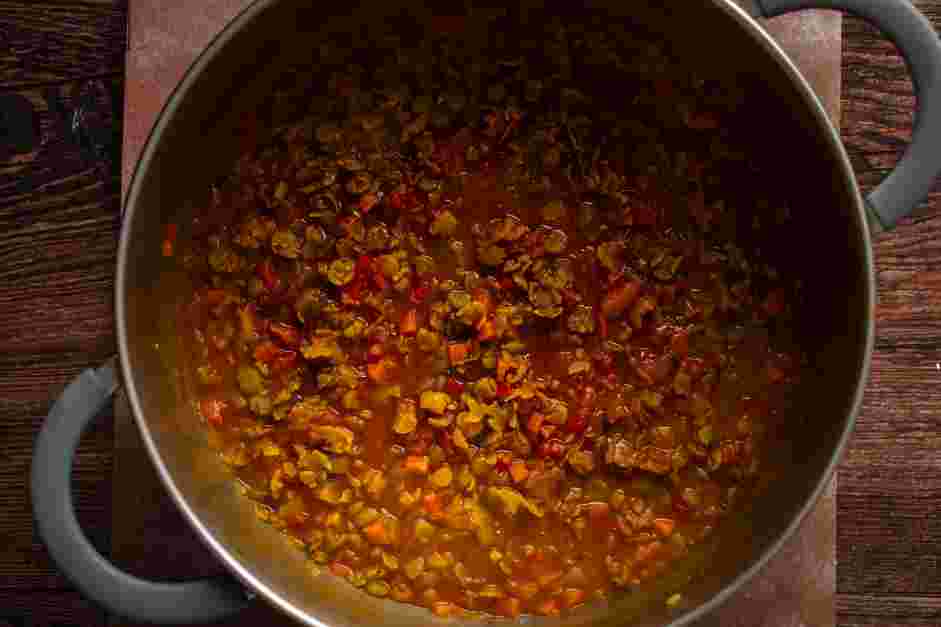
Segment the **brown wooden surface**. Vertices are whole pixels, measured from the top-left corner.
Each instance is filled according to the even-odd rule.
[[[117,0],[21,2],[0,1],[0,93],[19,92],[34,105],[40,140],[35,149],[0,162],[0,444],[0,596],[0,619],[28,615],[34,623],[104,624],[106,616],[72,590],[50,563],[32,528],[26,484],[32,441],[55,392],[82,369],[105,359],[114,349],[111,297],[120,183],[107,133],[88,140],[71,132],[64,114],[79,104],[120,142],[120,107],[114,108],[114,93],[121,94],[126,3]],[[838,497],[838,625],[939,625],[941,619],[941,353],[941,186],[930,200],[876,245],[880,298],[873,374],[852,446],[840,470]],[[842,131],[864,189],[878,181],[891,167],[911,130],[912,87],[892,46],[860,20],[844,20]],[[106,417],[82,444],[74,481],[79,514],[97,545],[110,546],[112,430]],[[941,28],[941,0],[916,1]]]

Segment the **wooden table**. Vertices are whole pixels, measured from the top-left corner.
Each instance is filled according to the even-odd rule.
[[[32,528],[26,485],[33,438],[56,392],[78,371],[102,361],[115,351],[111,296],[119,209],[122,82],[127,4],[119,0],[51,0],[19,3],[0,0],[0,99],[22,111],[25,120],[0,148],[0,364],[0,514],[0,623],[106,625],[107,616],[73,590],[52,566]],[[924,206],[875,245],[881,298],[873,372],[853,444],[840,470],[838,497],[838,625],[938,625],[941,621],[941,416],[941,274],[934,269],[941,260],[941,244],[932,244],[941,231],[941,194],[936,192]],[[844,23],[842,123],[844,137],[864,189],[874,184],[891,168],[911,130],[912,94],[902,61],[887,42],[861,21],[847,18]],[[73,480],[80,518],[93,541],[107,553],[110,544],[112,423],[104,417],[82,443]],[[922,0],[917,3],[941,29],[941,0]]]

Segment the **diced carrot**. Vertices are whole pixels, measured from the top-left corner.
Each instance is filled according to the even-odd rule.
[[[292,347],[296,347],[300,346],[301,340],[301,335],[299,329],[290,324],[279,322],[273,322],[270,326],[270,332],[281,340],[285,345]]]
[[[389,534],[384,520],[381,517],[364,528],[364,533],[367,539],[373,544],[386,545],[391,543],[391,538]]]
[[[497,338],[497,328],[492,318],[485,318],[480,322],[478,329],[478,339],[481,341],[490,341]]]
[[[493,301],[489,292],[482,288],[478,288],[472,291],[472,297],[474,301],[483,305],[485,312],[485,316],[488,316],[493,310]]]
[[[558,600],[554,599],[547,599],[539,604],[536,608],[536,613],[547,616],[558,616],[560,612]]]
[[[268,290],[275,290],[278,286],[279,282],[279,278],[274,269],[273,265],[269,259],[267,259],[257,265],[256,272],[263,283]]]
[[[359,205],[360,210],[364,213],[367,213],[378,204],[379,200],[378,194],[372,192],[365,194],[360,198]]]
[[[675,527],[675,521],[670,518],[658,518],[654,520],[654,527],[659,534],[663,537],[671,535]]]
[[[399,329],[401,334],[407,336],[411,336],[416,334],[418,329],[418,314],[417,309],[411,308],[405,312],[402,316]]]
[[[223,421],[222,411],[227,407],[227,402],[216,399],[203,399],[200,403],[200,410],[204,418],[210,423],[216,425],[221,425]]]
[[[403,468],[406,472],[421,474],[427,474],[429,469],[429,460],[428,456],[417,456],[414,455],[406,457]]]
[[[785,378],[785,374],[783,370],[773,364],[768,364],[767,371],[767,376],[770,383],[777,383],[781,381]]]
[[[560,570],[547,571],[549,572],[544,571],[539,573],[536,577],[536,581],[541,588],[544,588],[560,580],[565,574]],[[537,557],[539,551],[530,558],[532,562],[540,562],[546,559],[544,555]],[[543,570],[541,566],[539,570]]]
[[[525,462],[521,460],[516,460],[510,465],[509,472],[514,482],[519,483],[523,482],[529,475],[529,470]]]
[[[338,577],[345,578],[350,577],[354,573],[353,569],[345,564],[338,562],[333,562],[329,565],[329,569],[333,575]]]
[[[432,612],[437,616],[446,618],[460,615],[464,612],[461,607],[453,603],[445,601],[437,601],[432,606]]]
[[[177,235],[177,225],[172,223],[166,226],[166,235],[162,245],[162,253],[164,257],[169,257],[173,256]]]
[[[436,493],[429,493],[424,496],[422,500],[423,502],[423,507],[428,514],[432,516],[440,515],[443,511],[443,502],[440,494]]]
[[[612,522],[610,515],[610,507],[609,503],[595,502],[590,504],[588,511],[590,520],[594,527],[599,528],[606,528],[611,526]]]
[[[370,379],[377,383],[385,384],[392,382],[397,364],[393,359],[386,357],[374,362],[367,364],[367,373]]]
[[[521,602],[518,598],[512,597],[506,597],[497,601],[494,608],[495,611],[498,615],[511,618],[517,618],[521,613]]]
[[[678,358],[684,358],[688,355],[689,349],[689,334],[687,330],[681,329],[673,334],[670,341],[671,350]]]
[[[447,348],[449,362],[454,365],[462,363],[466,360],[471,351],[471,346],[469,342],[460,342],[456,343],[450,343]]]
[[[635,556],[636,561],[642,562],[652,558],[659,552],[663,545],[660,541],[656,541],[645,544],[638,545]]]
[[[214,306],[224,303],[228,296],[228,292],[223,289],[207,289],[205,293],[205,300],[207,304]]]
[[[633,281],[612,289],[607,294],[604,298],[601,305],[601,311],[604,317],[609,318],[615,318],[625,311],[636,300],[640,293],[641,286],[639,282]]]
[[[545,416],[538,413],[533,413],[529,418],[527,422],[527,428],[530,432],[535,434],[539,432],[545,420]]]
[[[586,595],[584,590],[576,588],[568,588],[562,592],[562,603],[565,608],[568,609],[572,608],[584,602]]]
[[[280,350],[274,343],[268,340],[258,343],[253,351],[253,355],[256,360],[264,363],[268,363],[274,360],[277,356]]]

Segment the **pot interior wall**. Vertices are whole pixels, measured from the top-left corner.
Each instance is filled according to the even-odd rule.
[[[207,532],[255,582],[304,614],[335,626],[350,626],[377,621],[393,626],[438,621],[416,607],[378,601],[329,576],[311,577],[305,557],[275,532],[256,521],[249,503],[239,496],[230,475],[210,450],[190,403],[184,356],[174,350],[176,306],[187,298],[187,281],[159,256],[164,223],[185,223],[193,208],[204,203],[213,180],[229,172],[251,126],[259,133],[301,112],[281,109],[272,95],[276,86],[303,85],[312,101],[325,86],[312,80],[312,70],[296,74],[295,67],[317,68],[319,44],[332,36],[357,59],[386,54],[380,43],[389,31],[406,29],[414,39],[441,23],[394,2],[342,8],[346,16],[327,17],[325,5],[288,0],[258,13],[250,27],[231,37],[163,117],[159,145],[150,148],[131,188],[125,282],[117,287],[126,311],[126,338],[132,391],[140,401],[142,427],[149,431],[176,489]],[[735,123],[754,140],[750,150],[765,172],[759,184],[787,190],[794,221],[759,246],[783,268],[803,278],[806,297],[800,335],[809,355],[809,366],[791,412],[775,426],[776,445],[767,453],[766,487],[750,509],[721,526],[714,545],[674,576],[654,587],[581,609],[563,620],[538,619],[532,623],[661,625],[669,620],[662,600],[685,582],[686,608],[692,609],[712,597],[749,566],[779,537],[818,485],[843,434],[864,357],[865,335],[871,295],[866,273],[867,248],[854,196],[820,119],[758,38],[730,17],[728,8],[718,2],[681,8],[639,7],[634,3],[551,6],[525,5],[517,30],[476,18],[462,22],[466,46],[485,55],[495,37],[532,39],[550,14],[584,26],[585,32],[617,24],[628,38],[634,28],[657,34],[706,76],[749,88],[746,104]],[[585,72],[585,88],[616,112],[631,100],[605,73]],[[438,10],[439,16],[464,11],[451,3]]]

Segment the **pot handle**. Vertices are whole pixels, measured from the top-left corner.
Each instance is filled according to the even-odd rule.
[[[225,577],[202,579],[178,583],[166,583],[146,581],[119,570],[97,551],[83,534],[75,515],[71,491],[71,473],[74,454],[82,434],[96,416],[109,402],[119,385],[113,362],[98,368],[84,371],[66,387],[49,412],[36,441],[30,477],[32,507],[39,533],[54,561],[68,578],[88,597],[120,616],[145,622],[172,624],[213,621],[235,613],[247,605],[246,592],[233,580]]]
[[[868,20],[881,30],[897,47],[904,58],[911,74],[917,101],[912,141],[894,170],[866,198],[868,212],[882,228],[890,228],[900,219],[916,208],[927,196],[936,178],[941,171],[941,41],[928,19],[913,7],[910,0],[753,0],[756,12],[759,16],[768,18],[803,9],[829,9],[842,10]]]

